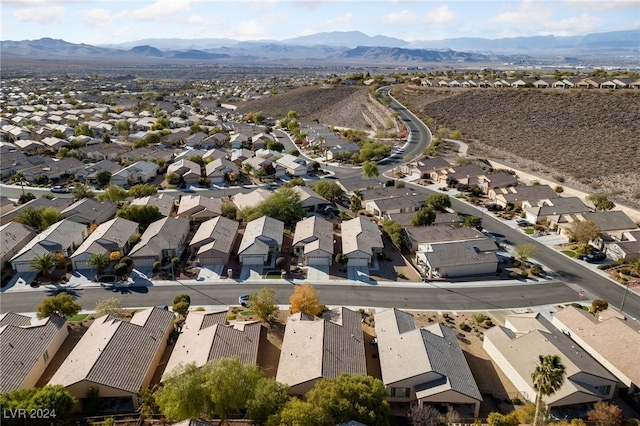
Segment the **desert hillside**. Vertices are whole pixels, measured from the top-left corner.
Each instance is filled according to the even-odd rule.
[[[403,86],[394,89],[393,95],[433,128],[459,130],[465,140],[472,141],[472,154],[505,160],[519,167],[528,169],[588,191],[607,193],[619,202],[640,207],[640,107],[640,91],[625,90],[613,92],[597,90],[473,89],[447,89]],[[268,115],[283,115],[290,110],[296,110],[303,119],[317,119],[325,125],[364,129],[370,128],[362,116],[372,108],[367,88],[360,86],[314,86],[301,88],[255,101],[238,103],[238,112],[263,111]]]

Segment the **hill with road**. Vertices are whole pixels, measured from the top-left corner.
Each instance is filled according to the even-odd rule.
[[[415,86],[395,87],[393,94],[433,129],[433,124],[449,132],[459,129],[466,141],[472,141],[471,154],[506,160],[518,167],[534,171],[590,192],[605,192],[619,202],[640,207],[640,147],[637,137],[640,132],[640,92],[629,90],[612,92],[606,91],[513,89],[457,89],[423,88]],[[304,119],[317,119],[324,125],[363,129],[370,128],[362,116],[368,113],[368,89],[362,86],[323,86],[318,85],[298,89],[254,101],[237,104],[240,112],[262,111],[277,118],[294,109]]]

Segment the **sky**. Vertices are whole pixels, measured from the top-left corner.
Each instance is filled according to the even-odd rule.
[[[259,1],[239,0],[105,0],[99,1],[77,0],[2,0],[0,4],[1,21],[0,40],[30,40],[49,37],[74,43],[113,44],[150,38],[229,38],[239,40],[279,40],[326,31],[360,31],[370,36],[383,35],[410,41],[465,37],[499,38],[538,35],[568,36],[599,32],[640,29],[640,0],[553,0],[451,1],[429,0],[263,0]]]

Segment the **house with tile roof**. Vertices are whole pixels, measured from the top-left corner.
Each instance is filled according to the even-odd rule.
[[[120,318],[108,315],[96,318],[92,324],[50,380],[49,385],[62,385],[74,396],[78,399],[78,408],[80,408],[89,388],[93,387],[98,389],[100,398],[117,398],[129,402],[132,411],[138,408],[138,393],[149,385],[166,347],[169,334],[174,328],[174,313],[155,307],[136,312],[129,323]]]
[[[505,326],[497,326],[485,331],[483,347],[492,359],[520,392],[527,401],[535,402],[536,396],[531,377],[531,373],[537,364],[539,355],[558,355],[566,369],[564,384],[552,395],[543,397],[543,402],[550,408],[583,403],[594,403],[613,398],[615,389],[618,383],[618,379],[568,336],[553,326],[551,322],[539,313],[510,315],[506,317]]]
[[[262,188],[258,188],[248,193],[238,193],[233,196],[233,202],[239,210],[243,210],[254,207],[271,196],[273,192],[267,189]]]
[[[636,230],[639,228],[634,221],[622,211],[618,210],[603,211],[571,214],[566,215],[563,222],[558,223],[558,233],[562,235],[569,236],[574,222],[593,221],[602,234],[606,234],[610,237],[620,241],[622,235],[625,231]],[[597,248],[602,248],[602,244],[601,246]]]
[[[63,219],[45,229],[37,235],[31,240],[14,256],[10,260],[13,269],[17,272],[27,272],[31,270],[31,266],[36,258],[43,255],[49,254],[55,256],[60,255],[69,256],[82,244],[86,234],[87,229],[85,225],[74,222],[67,219]]]
[[[199,367],[210,361],[227,357],[236,357],[244,364],[257,364],[261,327],[260,321],[235,321],[228,324],[226,318],[229,310],[219,311],[190,311],[186,319],[170,357],[167,363],[163,377],[166,377],[182,366],[192,363]]]
[[[395,196],[384,198],[379,198],[366,201],[364,205],[365,209],[376,217],[382,219],[390,214],[407,213],[414,213],[425,206],[425,197],[414,193],[411,195]]]
[[[463,417],[478,417],[482,397],[469,366],[460,347],[455,331],[438,323],[424,328],[416,328],[412,315],[394,308],[376,313],[375,324],[378,351],[383,382],[389,391],[389,402],[417,402],[422,405],[431,404],[438,406],[451,406]]]
[[[217,184],[224,183],[226,178],[229,173],[234,173],[237,177],[239,174],[239,169],[237,164],[225,158],[218,158],[205,165],[206,171],[206,175],[211,181],[211,183]]]
[[[451,164],[442,157],[434,157],[432,158],[424,157],[405,164],[401,166],[402,173],[408,176],[413,180],[418,179],[430,179],[431,173],[450,168]]]
[[[307,174],[307,164],[305,160],[299,157],[289,154],[285,154],[275,162],[285,168],[287,174],[294,176],[302,176]]]
[[[247,223],[238,251],[239,259],[243,265],[265,265],[269,260],[269,255],[276,256],[281,252],[284,229],[284,223],[270,217],[264,216]]]
[[[292,244],[293,251],[301,262],[307,265],[332,265],[334,243],[332,223],[318,216],[313,216],[297,222]]]
[[[175,206],[175,199],[173,196],[163,193],[158,195],[154,195],[138,198],[131,201],[130,205],[138,205],[142,206],[149,205],[157,207],[159,212],[164,216],[170,216]]]
[[[318,194],[312,189],[306,186],[295,186],[291,189],[300,196],[300,203],[304,210],[308,212],[323,211],[325,207],[330,204],[328,200]]]
[[[167,166],[167,173],[175,173],[180,176],[185,183],[190,184],[196,184],[201,177],[201,166],[195,162],[185,159],[181,159]]]
[[[113,218],[116,214],[117,204],[110,200],[100,202],[92,198],[85,198],[77,201],[60,212],[63,219],[64,218],[82,224],[88,227],[93,224],[100,224]]]
[[[342,222],[341,226],[342,238],[342,252],[349,258],[348,262],[348,266],[368,266],[372,264],[373,256],[381,251],[384,247],[380,231],[377,224],[361,217]]]
[[[112,184],[124,187],[130,185],[134,185],[138,183],[146,183],[152,180],[156,176],[159,169],[158,164],[148,161],[138,161],[112,174],[111,179],[111,184]]]
[[[616,376],[627,395],[636,394],[640,391],[640,372],[637,357],[640,352],[640,324],[636,321],[611,308],[604,312],[594,314],[572,306],[568,306],[552,314],[552,323],[555,327],[568,336],[584,350]]]
[[[220,199],[198,195],[183,195],[180,199],[176,215],[179,217],[183,217],[188,219],[193,223],[200,223],[221,215],[222,213],[222,201]]]
[[[185,242],[190,229],[190,223],[188,219],[179,217],[165,217],[150,224],[142,235],[140,239],[130,252],[129,255],[133,260],[135,267],[152,267],[155,262],[171,261],[173,257],[181,258],[180,257],[185,248]]]
[[[605,250],[607,255],[614,260],[624,259],[625,260],[634,260],[640,258],[640,230],[636,230],[634,231],[627,231],[623,232],[620,240],[607,244]]]
[[[291,394],[303,395],[311,389],[317,381],[323,378],[334,378],[342,373],[353,374],[367,374],[361,314],[344,307],[337,307],[326,313],[320,319],[302,312],[290,315],[287,321],[276,378],[278,382],[289,385]]]
[[[585,205],[579,197],[560,197],[552,199],[542,200],[534,204],[528,201],[523,202],[522,207],[525,213],[525,219],[530,223],[536,224],[545,222],[552,227],[568,220],[567,218],[571,215],[586,213],[590,212],[589,207]]]
[[[0,264],[3,270],[7,264],[7,262],[23,249],[36,235],[35,229],[21,223],[12,221],[4,225],[0,226]]]
[[[36,384],[68,335],[68,330],[66,326],[66,319],[55,315],[40,320],[10,312],[0,315],[0,356],[3,365],[0,383],[0,394],[17,389],[33,388]]]
[[[538,201],[555,199],[561,196],[553,190],[549,185],[537,185],[535,186],[511,186],[507,187],[491,188],[488,193],[489,198],[501,206],[505,208],[508,204],[512,204],[516,207],[522,207],[524,202],[527,202],[532,205],[537,203]]]
[[[102,254],[109,255],[113,252],[119,252],[122,256],[126,256],[129,252],[130,247],[129,242],[129,238],[138,232],[138,223],[123,218],[117,217],[98,226],[70,257],[74,270],[91,269],[87,264],[87,260],[96,254]]]
[[[223,265],[228,264],[231,252],[237,238],[237,232],[239,225],[237,221],[221,216],[202,222],[196,231],[189,245],[191,255],[190,259],[201,265]]]

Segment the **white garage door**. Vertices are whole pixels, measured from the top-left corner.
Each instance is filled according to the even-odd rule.
[[[224,258],[220,256],[211,256],[207,257],[199,256],[198,261],[203,265],[223,265],[226,263]]]
[[[326,256],[307,256],[306,258],[308,266],[309,265],[327,265],[327,266],[331,264],[331,258]]]
[[[134,267],[138,268],[147,267],[153,267],[153,264],[159,259],[156,257],[134,257],[132,258],[134,266]]]
[[[347,266],[368,266],[368,263],[369,259],[367,258],[355,258],[349,257],[349,262],[348,260]]]
[[[73,262],[74,270],[78,270],[89,269],[91,268],[86,264],[86,260],[77,260]]]
[[[266,260],[264,256],[252,256],[249,255],[245,256],[241,256],[240,258],[240,262],[244,265],[262,265],[264,264]]]
[[[31,267],[31,263],[14,263],[13,265],[17,272],[28,272],[32,271]]]

